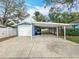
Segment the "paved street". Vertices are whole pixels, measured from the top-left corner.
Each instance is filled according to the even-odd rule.
[[[74,59],[78,59],[79,55],[79,50],[78,52],[79,48],[79,45],[75,43],[65,40],[64,40],[60,38],[55,37],[57,36],[47,35],[44,35],[40,36],[36,36],[31,39],[30,37],[15,37],[2,42],[0,42],[0,59],[69,59],[67,58],[71,59],[69,58]]]

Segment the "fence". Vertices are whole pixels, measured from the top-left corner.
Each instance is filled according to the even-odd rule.
[[[5,27],[1,26],[3,27],[0,26],[0,39],[3,38],[10,37],[17,36],[17,28]]]

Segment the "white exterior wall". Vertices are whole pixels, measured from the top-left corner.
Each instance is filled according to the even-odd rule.
[[[4,28],[0,27],[0,38],[10,37],[13,36],[17,36],[17,28],[9,28],[11,27]]]
[[[32,25],[22,24],[24,25],[19,25],[18,28],[18,36],[32,36]]]

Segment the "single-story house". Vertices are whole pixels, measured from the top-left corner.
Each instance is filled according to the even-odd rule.
[[[71,24],[59,23],[45,22],[36,22],[33,18],[29,16],[29,17],[24,20],[20,23],[18,25],[18,36],[31,36],[31,38],[34,34],[35,36],[35,27],[40,27],[44,28],[42,27],[51,28],[56,28],[56,33],[58,38],[58,32],[59,32],[58,28],[61,27],[63,27],[64,31],[64,39],[66,39],[66,30],[67,26],[71,26],[76,24]]]
[[[79,19],[74,21],[71,23],[77,24],[73,27],[78,28],[79,28]]]
[[[35,22],[35,20],[31,17],[30,16],[24,20],[20,23],[19,22],[17,29],[18,27],[18,36],[32,36],[33,34],[33,29],[32,22]]]

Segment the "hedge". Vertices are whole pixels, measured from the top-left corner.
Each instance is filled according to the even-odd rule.
[[[78,29],[72,28],[74,29],[67,29],[66,31],[66,35],[73,36],[79,36],[79,29]]]
[[[79,29],[75,28],[71,28],[73,29],[66,29],[66,35],[71,36],[79,36]],[[64,35],[64,30],[62,29],[61,35]]]

